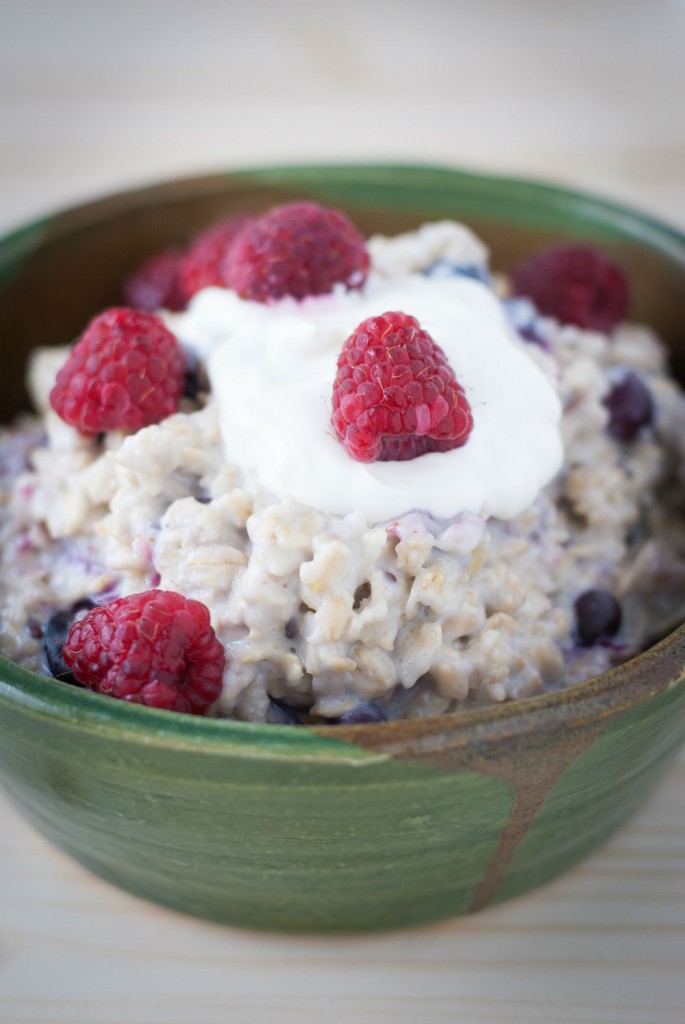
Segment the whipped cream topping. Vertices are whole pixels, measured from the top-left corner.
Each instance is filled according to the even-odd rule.
[[[501,303],[486,284],[464,277],[430,277],[402,271],[392,280],[372,272],[362,292],[340,290],[299,302],[287,299],[268,305],[246,301],[226,289],[208,288],[196,295],[185,313],[164,315],[169,328],[205,363],[219,415],[226,460],[240,467],[248,483],[280,499],[288,496],[324,512],[341,515],[360,509],[370,523],[386,522],[418,509],[443,520],[465,512],[507,519],[524,510],[558,471],[564,458],[560,430],[561,405],[555,390],[528,355],[504,315]],[[428,453],[410,461],[358,463],[345,452],[330,423],[331,397],[337,358],[344,341],[366,317],[396,310],[413,315],[444,351],[471,404],[475,428],[464,446],[446,453]]]

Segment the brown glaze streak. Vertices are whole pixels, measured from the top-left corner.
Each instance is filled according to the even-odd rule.
[[[518,846],[527,833],[550,792],[564,771],[599,738],[617,716],[608,713],[600,722],[575,723],[574,727],[559,727],[551,733],[529,734],[505,738],[496,743],[481,741],[459,749],[446,750],[425,758],[426,762],[445,771],[470,771],[507,783],[513,790],[515,803],[509,818],[501,830],[496,851],[485,871],[469,909],[476,912],[489,904],[506,872]],[[416,761],[424,758],[398,753],[399,759]]]
[[[472,771],[509,784],[514,792],[514,808],[500,833],[497,849],[484,873],[469,910],[480,910],[490,903],[513,858],[515,852],[560,776],[600,737],[618,716],[684,679],[682,667],[685,660],[685,627],[681,627],[673,636],[640,657],[604,675],[559,692],[476,711],[468,711],[439,718],[403,721],[375,726],[335,727],[334,736],[369,750],[448,771]],[[331,737],[331,728],[313,730]]]
[[[475,768],[492,777],[510,783],[514,791],[515,803],[510,817],[500,832],[497,849],[482,878],[469,909],[476,912],[488,905],[493,897],[511,862],[517,847],[527,833],[550,792],[562,774],[605,730],[609,724],[608,720],[600,725],[584,728],[571,742],[567,742],[548,751],[543,762],[523,753],[512,768],[506,764]]]

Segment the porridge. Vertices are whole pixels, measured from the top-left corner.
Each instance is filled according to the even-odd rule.
[[[32,355],[28,380],[36,414],[5,430],[0,457],[3,568],[0,651],[26,667],[133,701],[241,720],[280,723],[380,721],[430,715],[528,696],[581,681],[632,657],[685,618],[685,396],[669,374],[665,347],[649,328],[626,321],[627,291],[621,274],[593,249],[564,246],[542,253],[507,280],[490,272],[485,246],[463,225],[440,221],[396,237],[363,240],[341,214],[303,203],[216,225],[184,254],[160,253],[126,285],[127,307],[97,317],[76,347],[41,349]],[[180,612],[194,661],[190,700],[177,700],[174,679],[155,676],[137,639],[128,640],[119,684],[95,685],[109,630],[132,635],[150,593],[162,595],[158,621]],[[105,365],[112,336],[122,336],[126,359]],[[294,217],[311,223],[305,246],[292,243]],[[153,337],[143,358],[129,339]]]

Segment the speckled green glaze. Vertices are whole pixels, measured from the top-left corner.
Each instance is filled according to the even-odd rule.
[[[16,805],[45,835],[97,874],[134,893],[184,912],[243,927],[302,932],[359,932],[423,924],[477,909],[526,892],[567,869],[605,840],[645,800],[685,736],[685,627],[613,673],[555,694],[438,719],[368,726],[303,729],[193,719],[109,700],[36,676],[0,659],[0,777]],[[493,248],[495,266],[503,268],[551,239],[570,235],[603,242],[636,283],[632,315],[652,322],[671,343],[678,373],[685,377],[685,239],[667,226],[599,199],[556,188],[426,167],[347,166],[263,169],[174,182],[113,197],[50,218],[0,242],[0,331],[6,368],[0,391],[7,416],[22,407],[21,375],[28,350],[37,343],[69,341],[96,311],[118,300],[120,283],[139,259],[164,244],[182,243],[215,217],[306,196],[341,205],[366,232],[404,230],[427,218],[458,217],[472,224]]]

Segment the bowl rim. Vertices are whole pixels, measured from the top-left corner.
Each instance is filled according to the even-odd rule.
[[[75,686],[59,684],[0,655],[0,705],[59,719],[62,723],[142,742],[254,756],[302,756],[365,761],[408,741],[449,736],[453,743],[466,743],[476,732],[480,741],[566,726],[616,714],[666,688],[685,683],[685,622],[659,643],[616,668],[567,687],[498,704],[479,706],[431,717],[360,725],[281,725],[202,717],[113,700]],[[637,240],[664,254],[685,269],[685,232],[649,214],[587,191],[531,179],[429,164],[379,163],[287,164],[177,177],[122,190],[36,218],[0,237],[0,267],[4,250],[12,263],[16,251],[50,223],[50,244],[132,208],[173,197],[225,189],[230,183],[317,190],[330,178],[355,184],[370,180],[380,187],[389,180],[400,183],[421,177],[481,193],[508,191],[525,210],[540,203],[593,222],[596,217],[622,241]],[[374,753],[355,744],[372,734],[384,738]],[[359,206],[377,207],[379,203],[356,200]]]
[[[445,185],[452,191],[458,184],[463,197],[486,197],[480,209],[485,210],[491,196],[506,190],[528,223],[531,208],[540,207],[596,225],[619,241],[640,240],[685,267],[685,230],[648,211],[588,189],[555,183],[534,177],[468,169],[446,164],[372,161],[355,163],[289,163],[264,166],[240,166],[143,182],[92,197],[84,201],[50,208],[0,233],[0,250],[10,250],[10,260],[26,239],[33,238],[49,223],[51,231],[50,243],[120,213],[148,205],[151,200],[156,204],[197,194],[198,187],[208,195],[222,192],[227,182],[236,187],[243,185],[319,189],[325,192],[327,183],[339,187],[367,186],[369,195],[355,194],[354,202],[359,206],[373,208],[379,205],[374,189],[390,185],[423,185],[427,190]]]
[[[326,760],[364,761],[400,751],[433,749],[437,740],[454,748],[498,742],[535,733],[556,732],[610,719],[666,689],[685,686],[685,623],[659,643],[632,660],[585,681],[545,693],[429,717],[370,724],[292,726],[197,716],[110,699],[76,686],[64,684],[20,666],[0,654],[0,705],[42,718],[46,716],[69,728],[88,729],[100,735],[156,746],[263,757],[303,756]]]

